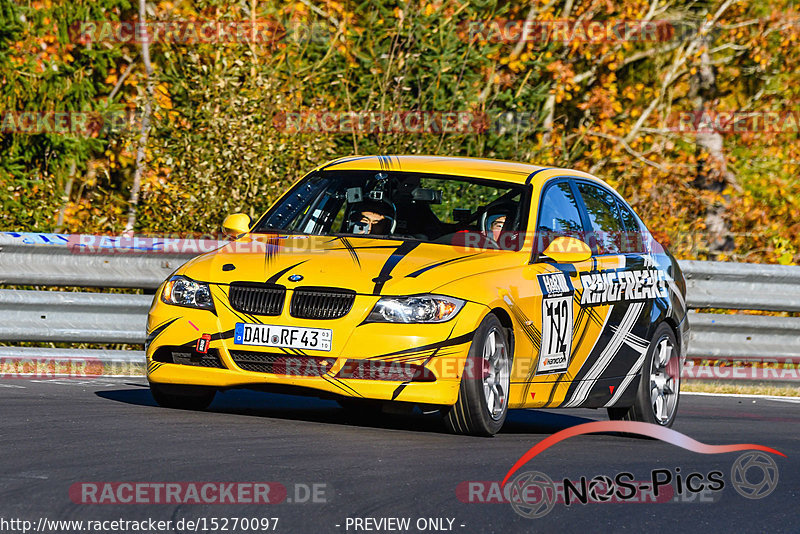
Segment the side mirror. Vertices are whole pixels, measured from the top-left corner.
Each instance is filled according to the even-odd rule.
[[[251,220],[248,215],[241,213],[236,213],[226,217],[222,225],[223,233],[227,236],[234,239],[248,232],[250,228]]]
[[[587,244],[580,240],[572,237],[561,236],[552,241],[542,254],[559,263],[578,263],[590,259],[592,255],[591,249]]]

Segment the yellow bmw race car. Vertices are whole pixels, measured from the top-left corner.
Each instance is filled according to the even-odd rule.
[[[607,407],[610,418],[638,420],[670,427],[677,413],[681,370],[688,340],[684,278],[674,258],[656,241],[626,201],[602,180],[579,171],[481,159],[419,156],[344,157],[316,168],[289,189],[257,222],[242,214],[229,215],[222,228],[233,240],[218,250],[190,260],[159,287],[148,317],[147,375],[154,398],[163,407],[206,409],[219,389],[252,388],[333,396],[348,408],[394,402],[440,410],[450,431],[491,436],[501,429],[509,408]]]

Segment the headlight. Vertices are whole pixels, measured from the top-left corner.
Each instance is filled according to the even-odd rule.
[[[161,297],[162,301],[168,304],[187,307],[214,310],[213,302],[211,297],[209,285],[203,282],[198,282],[183,276],[173,276],[165,285]]]
[[[420,296],[396,297],[384,297],[379,300],[368,317],[366,322],[420,323],[440,323],[452,319],[464,305],[465,301],[451,297],[439,295],[418,295]]]

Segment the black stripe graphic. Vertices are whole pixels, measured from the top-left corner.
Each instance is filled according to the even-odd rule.
[[[363,397],[363,395],[349,385],[345,383],[334,377],[327,376],[325,375],[321,375],[321,378],[349,394],[350,393],[354,393],[359,397]],[[352,396],[351,394],[347,396]]]
[[[391,399],[392,400],[394,401],[410,382],[404,382],[393,391]]]
[[[573,330],[573,344],[577,332],[580,331],[580,336],[572,351],[572,355],[579,354],[583,343],[587,336],[589,327],[588,320],[594,320],[592,316],[600,316],[592,309],[583,307],[579,307],[578,315],[575,326]],[[566,380],[567,373],[565,372],[558,376],[551,389],[547,401],[543,407],[550,407],[554,400],[555,394],[559,385]],[[587,317],[586,323],[581,329],[581,325]],[[575,298],[579,300],[576,292]]]
[[[380,273],[377,277],[372,279],[375,284],[373,294],[379,295],[385,283],[393,277],[390,274],[395,267],[403,258],[417,247],[419,243],[411,242],[403,242],[391,255],[387,260],[383,266]]]
[[[265,268],[280,254],[281,240],[276,236],[269,236],[266,241],[265,246],[265,251],[264,264]]]
[[[322,171],[326,169],[334,167],[338,165],[350,162],[362,160],[366,159],[370,159],[374,156],[363,156],[359,157],[345,157],[339,158],[320,168],[319,170]]]
[[[416,271],[410,274],[405,276],[415,278],[424,273],[435,268],[451,263],[458,261],[467,259],[475,256],[480,253],[476,253],[466,256],[453,258],[436,263],[423,267]]]
[[[222,332],[218,332],[211,335],[211,341],[221,340],[226,339],[230,339],[234,337],[235,331],[234,329],[232,329]],[[196,341],[190,341],[178,346],[184,348],[194,348],[196,345]]]
[[[400,394],[407,386],[411,382],[409,381],[404,382],[395,389],[392,394],[391,400],[395,400]],[[427,365],[439,352],[443,347],[441,346],[437,346],[430,356],[425,359],[425,361],[420,364],[423,367]],[[449,333],[446,340],[449,340],[458,323],[454,324]]]
[[[459,350],[445,351],[437,349],[428,354],[429,351],[424,351],[418,354],[411,355],[392,359],[386,361],[390,361],[400,363],[407,363],[426,364],[434,357],[440,358],[441,357],[448,356],[459,353]]]
[[[512,298],[509,295],[508,298],[511,302],[509,308],[514,317],[520,325],[524,332],[531,342],[537,352],[541,346],[541,334],[538,329],[531,324],[529,318],[524,313],[516,304]]]
[[[275,284],[278,280],[282,276],[292,269],[295,268],[309,260],[304,260],[285,268],[271,276],[266,282],[271,284]]]
[[[229,339],[234,337],[235,332],[234,328],[223,332],[219,332],[211,335],[211,339],[212,341],[216,340]]]
[[[353,260],[360,268],[361,266],[360,260],[357,253],[352,245],[347,238],[343,237],[339,239],[350,254]]]
[[[530,184],[531,181],[533,177],[537,174],[546,170],[548,170],[551,168],[542,168],[531,173],[527,178],[525,183],[526,185]]]
[[[145,348],[156,339],[155,338],[165,330],[169,326],[179,318],[174,318],[167,321],[161,325],[155,328],[147,335],[145,343]]]
[[[370,359],[387,358],[387,357],[403,355],[452,346],[459,345],[471,341],[474,336],[475,331],[473,331],[459,336],[430,344],[418,347],[411,348],[368,358]]]
[[[233,314],[242,322],[247,323],[249,320],[241,315],[228,304],[229,295],[225,295],[223,290],[224,299],[223,297],[218,300]]]
[[[398,245],[374,245],[356,246],[351,244],[352,250],[359,250],[382,249],[396,249]],[[334,247],[325,250],[332,250],[330,251],[339,250],[347,250],[347,247]]]

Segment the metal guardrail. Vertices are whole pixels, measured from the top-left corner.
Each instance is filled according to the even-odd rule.
[[[692,330],[688,354],[689,358],[707,358],[773,362],[796,359],[800,364],[800,318],[748,315],[743,314],[727,315],[690,312],[689,320]]]
[[[800,267],[792,266],[721,262],[691,261],[679,261],[687,280],[687,304],[693,309],[708,308],[796,312],[800,312]]]
[[[800,267],[718,262],[680,261],[687,280],[687,305],[693,310],[689,318],[692,328],[688,354],[690,365],[686,372],[687,378],[706,378],[698,375],[698,369],[721,368],[734,361],[761,368],[766,364],[791,365],[794,375],[784,373],[780,380],[800,380],[800,317],[782,317],[735,314],[703,313],[695,310],[712,308],[719,309],[800,312]],[[154,289],[180,265],[200,252],[213,250],[222,244],[216,241],[103,238],[57,234],[0,233],[0,286],[28,286]],[[140,344],[144,342],[146,314],[152,300],[152,295],[143,295],[4,289],[0,293],[0,316],[15,318],[0,325],[0,342],[64,342]],[[30,354],[34,359],[57,355],[34,348],[0,347],[0,360]],[[115,361],[106,352],[86,350],[80,354],[110,362]],[[748,375],[749,379],[773,379],[773,374],[760,372]],[[748,378],[716,375],[707,378]]]
[[[146,316],[153,297],[149,295],[115,294],[48,291],[8,290],[4,289],[0,291],[0,316],[13,317],[13,321],[0,321],[0,340],[14,342],[53,342],[142,344],[145,340]]]
[[[222,246],[221,242],[210,240],[188,240],[145,238],[126,239],[101,236],[80,236],[65,234],[30,234],[5,232],[0,234],[0,285],[61,286],[154,289],[183,263],[202,252],[210,251]]]
[[[800,267],[790,266],[719,262],[681,261],[681,266],[687,279],[687,305],[695,311],[690,312],[689,320],[692,328],[688,351],[689,365],[687,372],[688,378],[719,378],[723,379],[800,381],[800,317],[765,316],[742,313],[735,314],[703,313],[697,309],[755,310],[761,311],[800,312]],[[737,374],[733,372],[732,362],[741,362],[750,367],[748,371]],[[699,372],[700,368],[706,368],[706,372]]]

